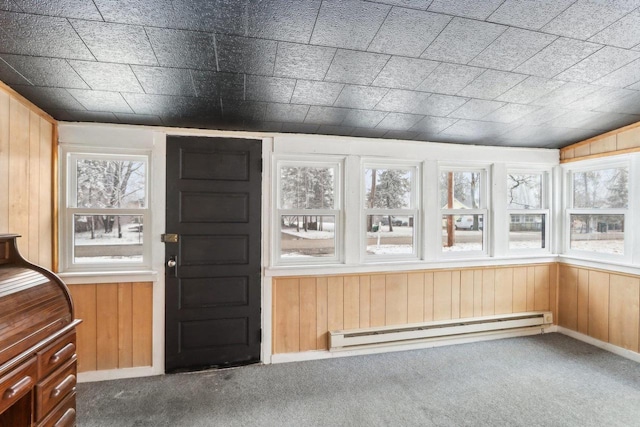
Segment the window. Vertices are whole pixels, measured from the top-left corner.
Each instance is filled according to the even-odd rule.
[[[417,166],[407,166],[366,163],[364,167],[364,234],[366,257],[417,258],[417,226],[419,222],[417,194]]]
[[[341,164],[337,161],[332,163],[282,160],[277,163],[277,211],[276,215],[277,229],[277,237],[276,262],[281,264],[286,263],[333,262],[340,260],[340,246],[339,241],[341,220],[340,179]]]
[[[150,222],[148,187],[149,159],[148,155],[121,155],[92,152],[87,153],[67,152],[63,157],[66,182],[66,189],[63,193],[63,203],[61,219],[62,239],[61,238],[63,270],[131,269],[150,266],[150,254],[148,234]]]
[[[507,171],[507,205],[509,225],[509,249],[513,251],[528,250],[549,250],[549,242],[548,222],[549,214],[546,191],[547,173],[541,172]]]
[[[485,177],[487,172],[481,169],[475,170],[467,170],[452,168],[445,168],[440,171],[439,179],[442,237],[442,252],[453,254],[462,252],[466,255],[473,253],[486,254],[486,224],[488,224]]]
[[[625,223],[628,212],[629,200],[628,165],[616,165],[608,168],[585,170],[578,170],[569,172],[569,194],[567,218],[568,222],[568,251],[596,253],[607,256],[622,256],[626,255],[625,246]]]

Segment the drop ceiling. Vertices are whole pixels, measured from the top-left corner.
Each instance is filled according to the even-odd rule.
[[[0,0],[0,79],[58,120],[355,136],[490,145],[558,148],[640,120],[640,0],[270,0],[127,0]]]

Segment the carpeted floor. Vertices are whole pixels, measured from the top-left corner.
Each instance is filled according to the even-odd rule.
[[[256,365],[233,369],[84,384],[78,384],[78,426],[97,426],[370,426],[640,426],[640,364],[631,361],[559,334],[535,336],[411,351],[317,361],[262,366]]]

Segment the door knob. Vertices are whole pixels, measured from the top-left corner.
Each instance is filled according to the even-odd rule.
[[[168,260],[167,265],[170,268],[174,268],[177,264],[174,258]]]

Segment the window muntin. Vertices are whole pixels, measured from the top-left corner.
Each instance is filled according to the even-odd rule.
[[[364,184],[364,237],[365,257],[373,259],[388,258],[417,258],[417,220],[418,216],[417,201],[417,175],[418,167],[413,165],[409,166],[392,164],[365,163],[363,176]]]
[[[276,215],[277,221],[277,245],[275,253],[276,263],[283,264],[334,262],[340,260],[341,223],[340,200],[340,178],[341,164],[337,162],[315,162],[288,160],[282,160],[277,163],[277,186],[276,190],[278,203]]]
[[[508,238],[510,251],[549,251],[549,231],[548,222],[549,214],[546,187],[548,173],[541,171],[517,171],[509,170],[507,174],[507,210],[509,223]]]

